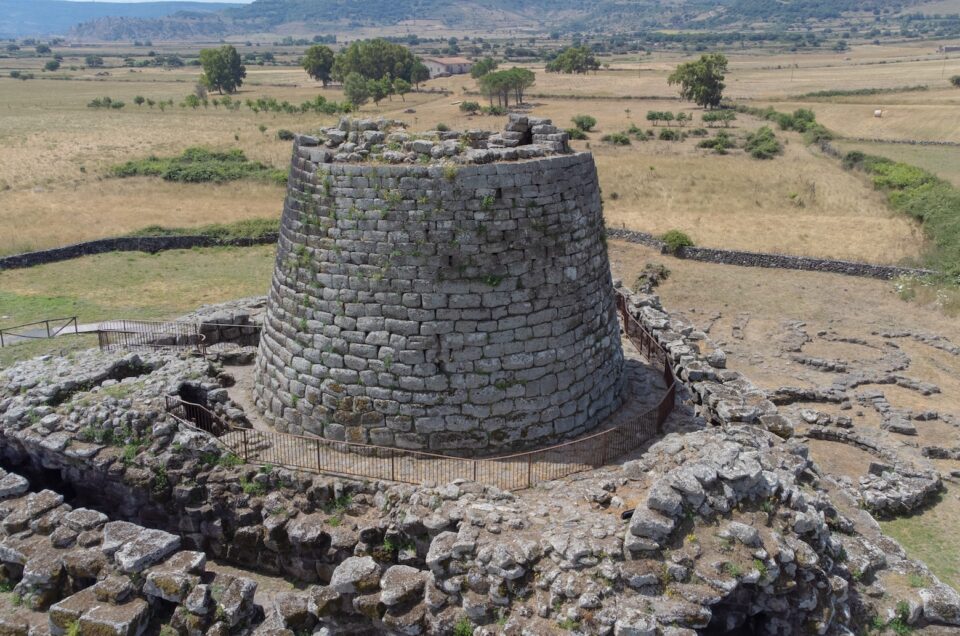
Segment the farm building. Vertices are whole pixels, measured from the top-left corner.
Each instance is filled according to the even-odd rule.
[[[431,77],[437,77],[469,73],[473,65],[473,62],[463,57],[428,57],[423,59],[423,62],[430,72]]]

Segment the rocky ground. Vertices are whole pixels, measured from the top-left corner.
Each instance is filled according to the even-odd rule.
[[[866,483],[847,481],[814,463],[805,435],[814,430],[860,432],[837,424],[839,415],[878,412],[857,377],[894,380],[881,386],[934,396],[932,380],[914,375],[896,349],[905,339],[876,335],[879,348],[869,367],[853,367],[853,356],[831,356],[835,371],[793,360],[792,355],[822,358],[804,344],[778,361],[843,379],[835,401],[785,400],[782,390],[763,391],[730,367],[740,354],[732,337],[664,313],[654,295],[635,297],[632,308],[667,347],[685,385],[680,406],[667,424],[667,435],[613,465],[514,493],[469,482],[415,486],[343,480],[244,465],[210,438],[163,415],[164,395],[219,395],[221,413],[243,422],[243,406],[223,396],[233,379],[218,361],[159,354],[81,352],[69,359],[40,358],[0,372],[0,447],[5,471],[0,479],[0,572],[3,633],[241,633],[547,634],[858,633],[869,627],[947,634],[960,627],[960,596],[885,535],[864,507],[869,492],[920,491],[944,476],[913,457],[893,456],[868,455],[878,466]],[[258,573],[281,575],[299,587],[257,596]],[[779,341],[797,343],[812,331],[794,323]],[[206,567],[205,557],[228,561],[241,572]],[[918,427],[944,421],[940,408],[935,419],[902,418]],[[905,435],[877,425],[877,438]]]

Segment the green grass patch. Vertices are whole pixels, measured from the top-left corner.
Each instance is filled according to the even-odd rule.
[[[956,588],[960,585],[960,542],[956,542],[956,525],[960,515],[960,511],[955,503],[955,489],[951,486],[938,504],[926,510],[922,514],[880,522],[883,532],[897,540],[904,548],[910,557],[924,562],[937,577],[945,583]],[[910,581],[911,587],[915,583]]]
[[[243,179],[252,179],[285,185],[287,181],[287,171],[274,168],[259,162],[249,160],[241,150],[216,151],[199,147],[187,148],[180,156],[169,158],[160,158],[153,155],[145,159],[131,161],[111,167],[109,173],[112,177],[124,178],[138,176],[155,176],[167,181],[185,183],[221,183]]]
[[[131,236],[206,236],[222,240],[228,240],[244,238],[255,239],[278,233],[280,225],[279,219],[262,219],[249,219],[227,224],[213,224],[192,228],[178,228],[155,225],[148,226],[134,232]]]
[[[276,248],[272,244],[243,248],[227,247],[174,250],[153,254],[134,252],[115,252],[22,269],[0,271],[0,328],[39,320],[77,315],[81,324],[114,318],[147,319],[173,319],[202,305],[267,293],[274,264]],[[96,346],[96,336],[64,336],[56,339],[29,341],[0,349],[0,366],[8,366],[12,361],[44,354]]]
[[[796,96],[795,99],[817,99],[839,97],[870,96],[875,95],[926,91],[930,88],[926,85],[913,85],[911,86],[905,86],[889,88],[836,89],[825,90],[806,93]]]
[[[960,189],[922,168],[853,150],[844,157],[843,164],[847,169],[859,169],[869,175],[875,187],[885,192],[893,208],[920,221],[925,232],[934,243],[925,258],[927,266],[942,272],[955,284],[960,283]]]

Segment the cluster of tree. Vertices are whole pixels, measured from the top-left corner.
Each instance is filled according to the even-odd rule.
[[[494,71],[498,68],[499,64],[496,60],[488,56],[475,62],[470,72],[471,76],[475,79],[479,79],[484,76]]]
[[[101,108],[118,110],[125,107],[125,103],[120,100],[115,100],[108,96],[100,98],[96,98],[89,102],[87,106],[90,108],[100,109]]]
[[[546,72],[553,72],[571,74],[582,74],[592,71],[597,71],[600,67],[592,51],[584,46],[572,46],[563,49],[552,59],[546,64]]]
[[[480,91],[487,96],[492,107],[495,98],[499,107],[508,108],[511,95],[516,103],[522,103],[526,89],[535,84],[535,74],[530,70],[517,67],[506,70],[492,71],[482,76],[479,80]]]
[[[217,91],[221,94],[226,93],[235,93],[243,83],[243,80],[246,76],[246,69],[236,48],[231,45],[225,45],[215,49],[204,49],[200,51],[199,61],[203,68],[203,72],[200,79],[201,83],[209,89]]]
[[[429,78],[429,70],[408,48],[381,38],[371,40],[357,41],[336,54],[327,46],[317,45],[308,48],[302,61],[303,67],[311,77],[326,86],[333,81],[342,82],[347,98],[356,108],[372,100],[377,104],[385,98],[400,95],[402,99],[411,89]]]
[[[20,70],[12,70],[9,74],[11,78],[15,79],[19,79],[24,81],[28,80],[35,79],[35,75],[33,73],[18,71]]]
[[[708,127],[713,127],[713,125],[718,123],[722,124],[725,128],[729,127],[730,123],[736,120],[736,112],[729,109],[721,109],[707,112],[702,115],[703,122],[707,124]]]
[[[693,115],[684,112],[674,113],[670,111],[648,111],[646,115],[646,120],[652,122],[653,126],[658,126],[662,121],[669,127],[675,120],[681,127],[685,126],[687,122],[693,121]]]
[[[90,68],[100,68],[104,66],[104,57],[97,55],[86,55],[85,58],[85,65]]]
[[[720,105],[725,84],[724,82],[728,61],[724,55],[717,53],[702,55],[699,60],[680,64],[668,78],[668,84],[673,85],[679,85],[681,98],[695,103],[704,108],[714,108]]]

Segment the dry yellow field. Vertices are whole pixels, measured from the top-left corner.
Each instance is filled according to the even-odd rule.
[[[180,101],[191,91],[200,71],[193,66],[175,70],[110,68],[104,77],[88,70],[64,71],[71,81],[44,79],[22,82],[6,78],[9,59],[0,61],[0,228],[0,254],[119,234],[154,224],[185,227],[279,215],[284,192],[280,187],[248,181],[216,186],[165,183],[158,179],[119,180],[105,177],[110,166],[133,158],[175,155],[191,145],[241,149],[252,159],[283,168],[289,160],[290,144],[276,139],[277,129],[308,131],[336,122],[334,116],[272,114],[210,108],[158,110],[133,105],[133,96]],[[574,114],[589,113],[600,121],[590,140],[574,145],[595,152],[610,225],[657,233],[674,228],[686,231],[701,245],[890,262],[916,258],[924,245],[916,225],[891,213],[883,200],[860,176],[837,170],[835,163],[804,147],[795,135],[777,133],[789,142],[783,156],[768,162],[756,161],[737,151],[723,158],[695,148],[695,138],[682,143],[654,141],[619,149],[599,141],[603,134],[625,130],[632,122],[647,129],[646,110],[686,111],[699,121],[700,109],[674,99],[665,78],[678,62],[694,56],[658,53],[611,61],[612,69],[575,77],[545,73],[536,65],[537,83],[530,91],[534,115],[550,117],[565,128]],[[845,54],[821,51],[792,55],[773,55],[755,50],[732,54],[728,93],[781,108],[813,107],[825,124],[847,136],[882,136],[922,138],[960,138],[960,91],[939,90],[881,96],[903,105],[882,120],[872,118],[872,103],[778,101],[808,90],[906,85],[936,81],[960,61],[942,59],[929,43],[857,48]],[[414,129],[429,129],[442,122],[456,129],[501,127],[503,118],[465,115],[457,108],[462,99],[481,101],[472,78],[460,76],[431,81],[427,86],[447,88],[451,95],[421,93],[365,106],[360,115],[401,118]],[[298,104],[320,94],[334,100],[343,99],[339,90],[322,90],[297,68],[250,66],[239,100],[268,96]],[[122,111],[89,109],[85,104],[104,94],[128,103]],[[742,115],[731,132],[741,137],[765,123]],[[69,51],[65,69],[93,50],[81,48]],[[134,49],[119,44],[106,52],[120,57]],[[158,48],[163,53],[178,50],[171,44]]]

